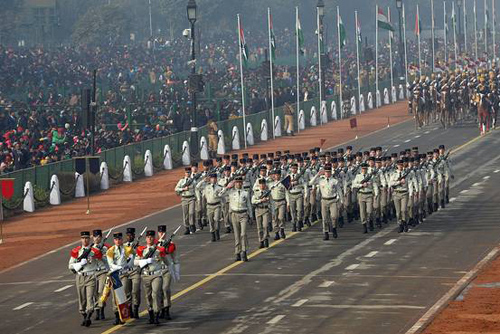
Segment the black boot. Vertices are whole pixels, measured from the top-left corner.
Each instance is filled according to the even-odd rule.
[[[261,248],[259,249],[265,248],[264,241],[261,241],[260,244],[259,248]]]
[[[275,240],[279,240],[280,238],[279,232],[276,232],[274,239]]]
[[[238,254],[236,254],[235,262],[241,261],[241,256],[238,252]]]
[[[433,211],[436,212],[438,211],[438,203],[434,203]]]
[[[211,232],[211,237],[212,235],[211,241],[214,242],[217,240],[216,237],[216,236],[215,232]]]
[[[100,311],[101,313],[101,315],[100,316],[101,320],[105,320],[105,318],[104,307],[102,307]]]
[[[328,232],[324,232],[324,236],[323,240],[326,240],[324,241],[329,240],[329,233]]]
[[[102,319],[100,318],[101,314],[101,310],[100,309],[96,309],[95,321]]]
[[[227,234],[231,233],[231,227],[229,226],[226,227],[226,232]]]
[[[132,317],[136,319],[140,318],[139,317],[139,305],[134,305],[133,308],[133,314],[132,312],[133,316]]]
[[[172,320],[172,318],[171,318],[169,310],[170,310],[170,306],[168,306],[164,308],[165,312],[165,320]]]
[[[219,230],[217,230],[215,231],[216,237],[217,242],[219,239],[220,241],[220,235]]]
[[[268,239],[265,239],[264,242],[265,247],[268,248],[269,247],[269,243]]]
[[[365,224],[363,224],[363,234],[367,234],[368,232],[367,225]]]
[[[148,310],[149,317],[148,322],[150,324],[154,324],[155,322],[155,315],[153,310]]]
[[[113,323],[114,325],[118,325],[121,324],[121,318],[120,320],[119,312],[115,312],[115,319]]]
[[[378,228],[382,228],[382,226],[380,218],[376,218],[376,225]]]
[[[203,220],[203,226],[208,226],[208,220],[205,218],[203,218],[202,222]]]
[[[165,318],[165,308],[162,308],[160,315],[160,318],[163,319]]]
[[[333,238],[336,239],[338,237],[337,230],[336,228],[333,228],[332,231]]]
[[[445,199],[441,200],[441,208],[444,209],[445,207],[445,200],[443,200]]]
[[[298,223],[298,227],[297,227],[299,232],[303,230],[302,229],[304,225],[302,220],[301,219]]]
[[[190,228],[188,227],[186,227],[184,234],[185,235],[189,235],[190,233]]]
[[[90,326],[92,322],[91,321],[92,312],[89,312],[86,317],[85,326],[85,327],[89,327]]]
[[[247,262],[248,262],[248,259],[246,251],[243,251],[242,254],[242,261]]]
[[[388,221],[387,216],[384,212],[383,217],[383,222],[384,224],[388,224]]]
[[[311,222],[309,218],[305,218],[305,225],[308,225],[306,226],[311,227]]]
[[[347,215],[347,221],[348,223],[352,223],[353,219],[352,214],[348,212]]]
[[[86,322],[86,313],[84,313],[83,315],[82,313],[83,319],[81,325],[81,326],[85,326]]]
[[[374,230],[373,220],[370,219],[369,222],[369,230],[372,231]]]
[[[196,229],[195,225],[191,225],[190,228],[191,235],[192,233],[193,235],[196,231]]]
[[[156,325],[160,325],[160,321],[159,320],[160,316],[160,312],[158,312],[155,314],[154,323]]]
[[[338,223],[339,221],[339,226],[341,229],[344,225],[344,217],[342,214],[339,218]]]
[[[297,230],[297,228],[296,224],[293,224],[292,227],[292,232],[296,232]]]
[[[400,233],[404,232],[404,225],[401,221],[399,225],[398,233]]]
[[[280,237],[283,239],[287,238],[286,237],[284,228],[281,228],[280,231]]]
[[[446,204],[450,203],[449,202],[449,195],[446,195]]]
[[[198,219],[198,224],[199,230],[203,230],[204,228],[204,226],[201,219],[199,221]]]
[[[408,223],[405,222],[403,223],[404,227],[404,231],[405,233],[409,231]]]
[[[311,222],[314,222],[318,220],[318,218],[316,214],[314,213],[312,214],[311,215]]]

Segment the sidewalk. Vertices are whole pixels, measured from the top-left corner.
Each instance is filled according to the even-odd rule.
[[[178,180],[183,174],[183,168],[178,168],[172,171],[163,171],[150,178],[144,178],[129,184],[123,183],[105,192],[92,196],[90,200],[91,214],[86,216],[87,203],[85,198],[66,203],[58,207],[50,207],[31,214],[24,214],[4,221],[4,242],[0,247],[0,270],[7,268],[64,245],[77,240],[80,231],[99,228],[104,230],[150,214],[181,202],[173,190]],[[328,148],[367,134],[386,127],[388,123],[395,124],[413,118],[407,114],[406,101],[367,112],[357,118],[357,130],[351,129],[349,120],[337,121],[313,128],[309,128],[293,136],[276,139],[253,146],[247,150],[241,150],[236,153],[264,153],[289,150],[293,153],[306,151],[313,147],[320,145],[320,139],[326,139],[323,148]]]

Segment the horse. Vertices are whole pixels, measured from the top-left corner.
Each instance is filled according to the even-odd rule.
[[[430,88],[429,92],[431,103],[431,107],[429,111],[426,115],[427,117],[426,124],[430,124],[430,121],[435,122],[436,120],[437,115],[437,111],[439,107],[439,102],[437,89],[435,85],[431,85]]]
[[[449,123],[449,119],[451,106],[451,101],[449,92],[447,89],[443,89],[441,93],[440,108],[440,120],[442,125],[445,130]]]
[[[480,132],[481,135],[483,135],[490,130],[491,115],[490,111],[491,105],[490,101],[487,99],[486,94],[478,93],[475,100],[477,103],[478,120]]]
[[[423,120],[425,109],[424,111],[425,100],[420,96],[420,92],[418,90],[414,90],[413,94],[412,109],[415,119],[415,125],[416,129],[419,129],[423,124]]]

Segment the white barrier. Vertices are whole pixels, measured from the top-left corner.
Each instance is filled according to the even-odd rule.
[[[164,158],[163,165],[165,170],[171,170],[173,169],[173,165],[172,158],[171,150],[168,144],[164,146]]]
[[[123,182],[132,182],[132,169],[131,160],[129,156],[127,154],[124,158],[123,163],[124,172],[123,173]]]
[[[261,130],[260,135],[261,141],[267,141],[268,139],[268,127],[267,120],[265,119],[263,119],[261,123]]]
[[[399,100],[404,100],[405,98],[405,90],[402,84],[400,84],[399,87]]]
[[[352,96],[350,101],[351,105],[351,112],[354,116],[357,112],[356,103],[356,100],[354,96]]]
[[[275,137],[280,137],[282,135],[281,130],[281,120],[279,116],[276,116],[274,122],[274,131]]]
[[[23,205],[23,210],[27,212],[34,212],[35,210],[35,204],[33,188],[32,184],[29,180],[25,183],[24,190],[24,194],[27,194],[24,198]]]
[[[316,108],[313,106],[310,111],[310,124],[312,127],[317,126],[317,125]]]
[[[184,141],[182,147],[182,162],[183,166],[190,166],[191,164],[190,149],[188,141]]]
[[[376,102],[375,100],[376,104],[375,107],[378,108],[382,105],[382,101],[381,97],[380,90],[377,90],[376,95],[376,100],[375,98]]]
[[[322,101],[321,106],[321,118],[322,124],[324,124],[328,123],[327,107],[326,102],[327,101]]]
[[[100,167],[100,188],[101,190],[105,190],[109,189],[109,172],[107,164],[105,161],[102,161]]]
[[[144,174],[146,177],[150,177],[153,176],[154,171],[153,170],[153,156],[150,150],[146,150],[144,157]]]
[[[338,119],[337,114],[337,106],[335,101],[332,101],[331,106],[331,116],[333,120],[337,120]]]
[[[374,105],[373,104],[373,97],[371,92],[369,92],[367,98],[368,102],[367,100],[367,108],[368,110],[373,109]]]
[[[304,130],[305,128],[305,115],[304,110],[300,110],[299,113],[298,124],[299,130]]]
[[[218,130],[218,140],[217,153],[218,155],[222,155],[226,154],[225,146],[224,135],[222,130]]]
[[[247,123],[246,132],[247,140],[247,144],[250,145],[254,145],[254,139],[253,128],[251,123]]]
[[[75,172],[75,180],[76,184],[75,189],[75,198],[80,198],[85,197],[84,179],[84,175],[83,174],[79,174]]]
[[[365,103],[363,94],[360,94],[359,97],[359,111],[360,113],[365,112]]]
[[[200,140],[200,158],[203,160],[207,160],[209,159],[208,144],[206,139],[205,136],[202,136]]]
[[[390,103],[389,90],[386,88],[385,87],[383,92],[384,96],[384,104],[386,105]]]
[[[232,146],[232,150],[238,150],[240,149],[240,145],[239,130],[237,126],[234,126],[232,130],[232,141],[231,139]]]
[[[50,181],[51,189],[49,195],[49,203],[52,205],[60,205],[61,203],[61,199],[60,186],[58,177],[54,174],[51,178],[51,183]]]
[[[391,95],[392,101],[390,102],[394,103],[397,102],[397,94],[396,87],[394,86],[392,86],[391,91]]]

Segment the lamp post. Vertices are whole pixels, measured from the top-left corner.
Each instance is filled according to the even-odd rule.
[[[396,6],[398,11],[399,17],[399,43],[398,47],[399,53],[400,65],[399,69],[400,69],[399,77],[405,76],[404,75],[405,71],[404,66],[404,60],[403,56],[404,50],[403,52],[402,22],[402,11],[403,1],[401,0],[396,0]]]
[[[462,33],[462,4],[460,0],[456,2],[456,3],[458,10],[458,42],[457,44],[459,54],[461,49]],[[455,15],[457,15],[456,13]]]
[[[187,16],[191,26],[190,36],[191,40],[191,74],[188,86],[190,91],[192,106],[191,105],[192,113],[191,133],[190,144],[190,150],[192,155],[198,155],[198,138],[197,115],[197,102],[196,98],[197,88],[194,87],[198,85],[192,84],[195,79],[196,75],[196,65],[195,42],[195,23],[197,19],[197,5],[195,0],[189,0],[187,6]]]
[[[324,4],[323,0],[318,0],[317,5],[317,23],[318,45],[318,60],[319,82],[319,95],[320,111],[323,98],[324,77],[323,73],[322,64],[322,59],[324,52],[323,30],[324,8]],[[322,118],[320,116],[320,125]]]

